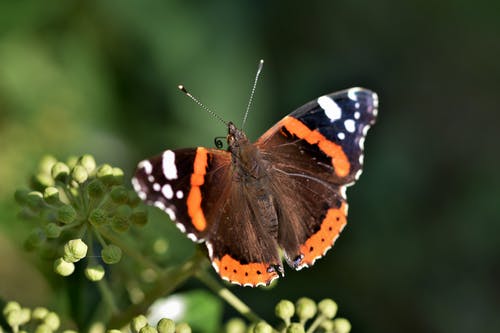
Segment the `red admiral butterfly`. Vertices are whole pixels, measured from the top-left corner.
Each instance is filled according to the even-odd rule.
[[[352,88],[320,97],[304,105],[282,119],[252,144],[243,132],[232,123],[228,123],[227,150],[200,147],[165,151],[161,154],[139,163],[132,183],[141,199],[165,211],[181,231],[194,241],[205,242],[212,265],[223,279],[244,286],[265,285],[284,274],[280,252],[280,248],[288,265],[297,270],[310,266],[331,247],[346,224],[347,208],[346,187],[351,185],[361,176],[363,160],[363,146],[368,129],[375,123],[379,98],[374,92],[361,88]]]

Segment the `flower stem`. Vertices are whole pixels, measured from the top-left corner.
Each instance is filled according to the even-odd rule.
[[[321,314],[320,313],[317,317],[309,327],[306,333],[310,333],[314,332],[319,325],[325,320],[327,319],[326,317]]]
[[[112,291],[111,291],[107,282],[105,279],[103,279],[97,282],[99,290],[105,302],[107,303],[112,314],[116,314],[119,313],[119,310],[114,299],[114,297]]]

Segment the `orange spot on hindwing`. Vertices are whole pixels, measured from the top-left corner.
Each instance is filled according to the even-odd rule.
[[[300,251],[303,257],[299,266],[308,265],[312,265],[316,259],[323,256],[326,252],[333,244],[340,233],[346,224],[346,211],[347,207],[345,203],[342,203],[341,207],[328,209],[327,213],[321,224],[320,229],[314,234],[308,238],[304,244],[300,247]]]
[[[340,177],[344,177],[349,174],[351,165],[345,153],[339,145],[329,140],[317,130],[310,130],[307,126],[297,119],[288,116],[283,119],[284,126],[288,132],[312,145],[317,145],[322,152],[329,157],[330,157],[336,174]]]
[[[259,263],[253,263],[243,264],[226,254],[220,259],[213,259],[213,263],[217,270],[220,276],[224,279],[234,283],[237,283],[244,286],[268,285],[273,280],[279,276],[275,270],[271,268],[269,264]]]
[[[207,225],[205,217],[201,206],[202,196],[200,186],[204,185],[207,163],[207,152],[205,148],[199,147],[197,149],[194,161],[193,173],[190,180],[191,188],[187,198],[187,203],[188,215],[190,216],[193,226],[199,231],[205,230]]]

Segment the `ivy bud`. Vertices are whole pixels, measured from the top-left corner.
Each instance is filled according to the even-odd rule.
[[[84,167],[89,174],[94,171],[96,167],[96,163],[94,158],[92,155],[86,154],[82,156],[81,156],[78,162],[80,165]]]
[[[104,277],[105,273],[105,272],[104,268],[100,265],[89,265],[85,270],[85,274],[88,279],[93,282],[100,281]]]
[[[21,205],[26,205],[28,200],[28,196],[30,192],[30,190],[24,189],[17,189],[14,194],[14,197],[17,203]]]
[[[137,333],[141,330],[140,329],[149,324],[148,323],[147,319],[144,315],[140,315],[138,316],[133,318],[131,322],[130,323],[131,329],[133,333]]]
[[[114,184],[121,184],[123,183],[123,179],[124,175],[123,170],[117,167],[114,167],[112,171],[114,180]]]
[[[258,323],[257,323],[255,327],[254,328],[254,333],[272,333],[273,329],[268,323],[262,321]]]
[[[316,305],[314,301],[308,298],[304,297],[303,297],[296,301],[296,312],[301,322],[304,322],[312,318],[316,315],[317,309]]]
[[[32,188],[38,190],[42,190],[46,187],[55,185],[54,184],[54,180],[51,176],[50,173],[39,173],[31,177],[31,179],[30,184]]]
[[[56,162],[53,166],[51,172],[52,178],[56,180],[63,181],[63,182],[67,180],[70,172],[69,166],[64,163],[60,162]]]
[[[53,330],[47,325],[43,323],[38,325],[37,325],[34,331],[34,333],[53,333]]]
[[[141,201],[141,200],[138,196],[136,192],[132,190],[130,190],[129,189],[127,197],[128,196],[127,200],[128,204],[132,207],[136,207]]]
[[[232,318],[226,323],[225,328],[225,333],[245,333],[246,329],[246,326],[244,321],[240,318]]]
[[[286,322],[288,322],[294,314],[295,310],[295,306],[294,305],[291,301],[287,300],[282,300],[276,305],[275,309],[275,313],[277,317],[282,319]]]
[[[32,312],[32,318],[38,320],[42,320],[46,317],[49,312],[48,309],[47,309],[43,307],[36,307]]]
[[[133,211],[131,216],[130,219],[133,224],[139,226],[143,226],[147,223],[148,219],[148,215],[147,210],[143,207],[139,207],[141,208],[137,208]]]
[[[349,321],[347,319],[343,318],[336,318],[333,322],[335,330],[336,333],[349,333],[351,329],[351,325]]]
[[[56,187],[55,187],[50,186],[46,188],[45,187],[43,196],[46,202],[52,204],[60,202],[59,191]]]
[[[73,155],[67,158],[66,163],[70,169],[74,168],[78,162],[78,157]]]
[[[336,303],[333,300],[329,299],[324,299],[318,303],[318,309],[321,314],[327,318],[330,319],[334,318],[337,312],[338,307]]]
[[[25,242],[25,246],[27,250],[33,250],[40,247],[46,240],[46,235],[44,231],[40,228],[35,228],[30,234],[26,240]]]
[[[293,323],[289,325],[286,330],[286,333],[305,333],[304,326],[298,323]]]
[[[35,191],[33,191],[28,193],[27,198],[27,206],[36,211],[40,210],[43,207],[44,203],[43,196],[41,192]]]
[[[128,192],[124,186],[114,186],[111,191],[110,194],[111,198],[113,202],[118,204],[122,204],[126,202],[128,198]]]
[[[81,239],[75,239],[68,241],[64,246],[64,255],[63,257],[65,261],[69,262],[73,262],[73,263],[78,261],[85,257],[87,253],[88,247]]]
[[[110,329],[105,332],[107,333],[122,333],[122,331],[117,329]]]
[[[54,223],[48,223],[48,224],[44,226],[44,230],[47,237],[48,238],[57,238],[60,236],[62,229],[61,227]]]
[[[50,174],[53,167],[57,162],[57,160],[54,156],[50,155],[46,155],[41,158],[41,159],[38,167],[40,172],[47,174]]]
[[[159,333],[174,333],[175,331],[175,324],[173,320],[167,318],[163,318],[158,322],[157,327],[157,329]]]
[[[89,195],[93,198],[100,198],[103,196],[105,189],[103,182],[98,179],[94,179],[88,183],[88,187],[87,187]]]
[[[111,244],[106,246],[106,247],[102,249],[101,254],[103,261],[107,264],[114,264],[118,263],[121,259],[122,255],[122,250],[118,246]]]
[[[65,224],[68,224],[72,222],[76,219],[77,215],[77,213],[73,206],[69,205],[63,205],[57,209],[57,220]]]
[[[73,180],[80,184],[84,183],[88,178],[88,173],[86,169],[83,166],[77,165],[72,169],[71,176]]]
[[[149,325],[147,325],[143,327],[139,330],[139,333],[157,333],[157,330],[153,327]]]
[[[176,325],[175,333],[191,333],[192,331],[190,326],[186,323],[180,323]]]
[[[75,268],[74,264],[70,262],[66,262],[63,258],[58,258],[54,263],[54,271],[58,274],[62,276],[68,276],[72,274],[74,272]]]
[[[128,217],[121,215],[116,214],[112,217],[111,222],[111,226],[114,232],[124,232],[128,230],[130,226],[130,222]]]
[[[323,332],[333,332],[334,330],[334,324],[332,320],[325,320],[321,322],[319,327],[322,328]]]
[[[113,172],[113,168],[108,164],[102,164],[97,170],[96,174],[97,178],[104,182],[104,183],[109,185],[113,183],[114,179]]]
[[[44,322],[52,331],[56,331],[60,326],[60,319],[58,315],[54,312],[50,312],[45,316],[44,321]]]
[[[19,308],[21,309],[13,310],[9,311],[5,316],[5,318],[7,322],[11,327],[18,326],[22,325],[28,322],[31,318],[31,313],[30,309],[26,308]]]
[[[6,315],[11,311],[16,311],[21,309],[21,307],[19,303],[14,301],[10,301],[4,306],[3,310],[3,314]]]
[[[107,216],[106,211],[105,211],[101,209],[95,209],[93,210],[92,210],[89,216],[89,220],[92,225],[96,226],[100,226],[104,225],[107,221]]]

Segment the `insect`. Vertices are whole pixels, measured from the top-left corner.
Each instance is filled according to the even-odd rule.
[[[267,131],[256,142],[251,143],[244,132],[228,121],[227,150],[201,147],[169,150],[139,163],[132,181],[134,188],[142,200],[163,210],[192,241],[205,243],[213,267],[223,279],[244,286],[266,285],[284,274],[281,252],[287,264],[296,271],[309,266],[329,250],[346,224],[347,209],[346,188],[354,183],[362,173],[364,143],[367,132],[377,117],[378,97],[374,92],[363,88],[352,88],[322,96],[300,107],[282,119]],[[251,100],[262,65],[261,61],[252,92]],[[180,87],[188,95],[201,104],[184,89]]]

